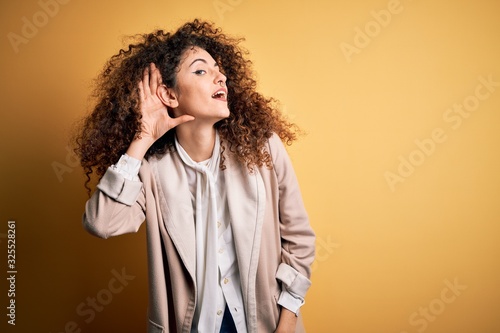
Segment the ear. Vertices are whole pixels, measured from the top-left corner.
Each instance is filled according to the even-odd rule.
[[[171,108],[175,108],[179,105],[178,100],[175,92],[174,89],[166,87],[163,83],[162,85],[158,86],[157,90],[157,94],[158,98],[162,101],[162,103]]]

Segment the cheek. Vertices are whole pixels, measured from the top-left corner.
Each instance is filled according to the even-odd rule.
[[[179,96],[184,98],[185,101],[190,99],[197,98],[200,94],[201,96],[200,90],[195,87],[189,86],[183,86],[182,89],[179,89]]]
[[[178,97],[179,107],[187,112],[191,112],[194,110],[198,110],[207,104],[207,99],[201,91],[197,90],[191,90],[185,89]]]

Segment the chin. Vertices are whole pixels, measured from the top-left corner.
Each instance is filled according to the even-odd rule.
[[[221,110],[220,115],[219,113],[220,119],[224,119],[228,117],[229,117],[230,113],[229,109],[224,109],[226,110]]]

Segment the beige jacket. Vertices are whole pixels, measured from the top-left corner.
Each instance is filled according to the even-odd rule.
[[[90,233],[103,238],[137,231],[145,219],[147,227],[149,286],[148,332],[190,332],[196,304],[194,217],[185,168],[177,153],[167,153],[160,159],[143,160],[139,175],[141,181],[129,181],[110,167],[98,184],[98,188],[87,203],[83,220],[84,226]],[[230,219],[233,231],[247,322],[248,332],[273,332],[278,324],[280,307],[276,302],[283,287],[292,294],[304,297],[310,286],[311,265],[313,261],[315,236],[311,228],[302,200],[297,180],[287,153],[279,138],[275,135],[269,139],[268,148],[274,164],[273,170],[263,167],[250,174],[245,166],[238,164],[230,155],[226,155],[225,179]],[[300,314],[296,332],[304,332]]]

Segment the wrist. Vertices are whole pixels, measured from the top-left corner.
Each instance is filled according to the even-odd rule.
[[[130,156],[139,160],[142,160],[145,155],[150,147],[152,146],[155,141],[154,139],[148,136],[140,136],[142,137],[134,138],[134,139],[131,143],[126,152],[126,154]]]
[[[278,326],[275,332],[295,332],[297,320],[297,318],[296,314],[291,311],[287,309],[282,307],[281,309],[279,321]]]

